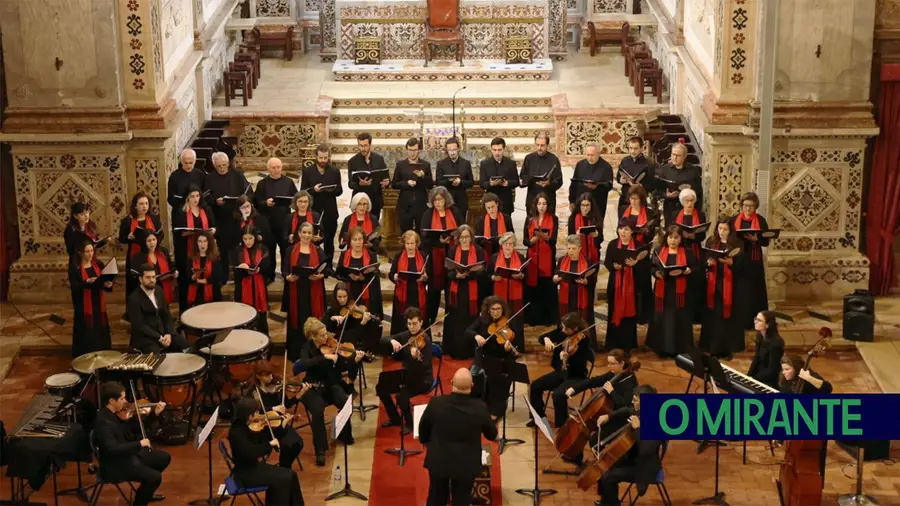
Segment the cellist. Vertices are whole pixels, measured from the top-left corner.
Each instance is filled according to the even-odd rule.
[[[396,393],[396,405],[391,393],[385,389],[380,381],[376,388],[376,393],[384,406],[389,419],[381,425],[386,428],[401,425],[401,412],[403,417],[403,435],[410,434],[413,429],[413,420],[410,402],[411,397],[427,393],[431,388],[433,382],[432,361],[432,342],[430,330],[423,331],[424,318],[420,309],[415,307],[408,307],[403,314],[407,330],[393,335],[382,337],[381,344],[390,352],[395,360],[401,361],[408,375],[419,380],[406,385],[406,389]],[[418,338],[415,343],[412,338]]]
[[[510,317],[508,305],[501,297],[494,295],[485,298],[482,304],[480,316],[474,320],[466,330],[465,336],[476,341],[475,365],[482,368],[486,356],[501,360],[504,365],[504,373],[510,362],[514,362],[517,354],[512,342],[506,340],[501,344],[497,336],[492,336],[490,329],[492,324],[496,324],[502,320]],[[487,401],[490,414],[495,419],[505,415],[511,382],[505,374],[496,377],[488,378],[481,396]],[[517,334],[520,340],[524,338]]]

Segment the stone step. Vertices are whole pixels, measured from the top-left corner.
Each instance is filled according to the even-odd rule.
[[[376,146],[376,151],[383,152],[389,151],[394,152],[405,152],[405,144],[408,138],[392,138],[388,139],[378,139]],[[346,153],[355,154],[358,149],[356,139],[336,139],[332,138],[329,142],[332,148],[332,154]],[[507,150],[513,152],[522,151],[526,153],[533,149],[533,139],[528,137],[512,137],[506,138]],[[492,137],[467,137],[467,150],[489,150]]]
[[[430,108],[437,107],[451,107],[453,103],[452,96],[439,97],[381,98],[334,98],[333,103],[334,108],[412,108],[416,109],[422,106]],[[461,106],[470,107],[498,107],[551,106],[551,98],[541,91],[532,94],[524,93],[517,97],[492,97],[485,94],[479,93],[480,97],[457,97],[456,102],[457,107]]]
[[[536,106],[538,107],[479,107],[467,108],[465,112],[465,122],[553,122],[552,107]],[[418,110],[412,109],[408,111],[410,115],[400,111],[396,108],[337,108],[332,111],[330,119],[332,124],[385,123],[415,123]],[[426,108],[426,124],[431,123],[434,115],[444,115],[435,119],[441,123],[445,123],[451,119],[452,111],[451,107]],[[462,114],[457,110],[457,122],[461,121]]]
[[[411,137],[419,135],[420,129],[418,123],[408,122],[406,123],[338,123],[330,125],[329,136],[333,143],[338,139],[352,139],[354,143],[357,135],[362,132],[368,132],[374,137],[376,146],[381,145],[384,139],[400,139],[404,141]],[[509,145],[515,137],[528,138],[529,142],[537,135],[554,131],[555,125],[551,122],[509,122],[499,123],[467,122],[465,132],[469,138],[478,137],[503,137]],[[434,124],[429,127],[452,132],[452,122]]]

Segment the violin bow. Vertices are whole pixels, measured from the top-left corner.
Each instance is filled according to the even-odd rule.
[[[432,328],[443,321],[449,314],[450,313],[445,313],[444,315],[427,328],[423,331],[421,332],[422,334],[426,333]],[[407,343],[401,346],[401,349],[407,346],[410,346],[411,342],[411,340],[410,339]]]
[[[590,330],[600,324],[602,322],[597,322],[584,330],[577,333],[584,333]],[[559,343],[553,346],[553,350],[554,349],[566,343],[571,337],[572,336],[568,336],[566,339]]]
[[[281,406],[285,406],[286,382],[287,367],[288,357],[287,349],[286,347],[284,354],[283,372],[282,383],[282,393]]]
[[[371,279],[361,291],[359,295],[355,300],[349,311],[348,316],[344,318],[341,327],[341,331],[337,341],[338,345],[341,344],[345,329],[350,316],[357,306],[359,302],[377,276],[376,276]]]
[[[145,429],[141,417],[140,409],[137,403],[138,398],[137,398],[134,384],[134,380],[129,380],[129,384],[134,406],[135,412],[138,422],[142,437],[142,439],[147,439]]]
[[[258,385],[255,388],[256,397],[262,413],[264,419],[270,433],[272,439],[276,439],[275,435],[268,418],[267,412],[261,397]]]
[[[509,326],[513,319],[525,310],[530,304],[530,302],[528,302],[518,311],[509,318],[508,317],[507,323],[503,325],[494,333],[484,340],[487,341],[494,337],[496,337],[497,333]]]

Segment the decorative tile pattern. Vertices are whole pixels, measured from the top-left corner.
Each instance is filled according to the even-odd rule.
[[[717,171],[718,175],[718,202],[716,212],[716,216],[732,216],[737,214],[740,210],[740,198],[744,191],[743,186],[744,155],[740,154],[733,154],[723,153],[719,154]]]
[[[782,192],[777,202],[798,221],[807,227],[816,219],[821,216],[823,212],[833,204],[835,200],[831,193],[808,173],[798,181],[791,185],[787,191]]]
[[[321,8],[319,10],[319,21],[321,41],[321,45],[320,54],[322,61],[328,61],[336,57],[337,51],[337,43],[335,30],[336,26],[335,0],[322,0]]]
[[[268,158],[273,157],[286,158],[299,157],[301,148],[316,143],[318,132],[317,126],[311,123],[305,124],[247,124],[238,140],[239,156],[251,158]]]
[[[158,214],[160,206],[160,197],[159,193],[160,183],[159,164],[157,159],[134,159],[132,162],[132,173],[134,173],[136,190],[145,192],[149,197],[152,212]]]
[[[549,0],[548,5],[548,37],[549,55],[555,58],[563,57],[567,50],[567,18],[568,12],[566,0]]]
[[[256,0],[257,8],[257,17],[288,17],[290,14],[290,8],[287,0]]]
[[[626,140],[631,137],[639,134],[638,124],[635,120],[619,121],[606,121],[571,119],[567,118],[564,129],[565,134],[564,145],[564,153],[568,156],[580,156],[584,153],[585,145],[590,142],[596,142],[600,147],[600,154],[627,154]]]
[[[163,59],[161,18],[159,10],[159,1],[151,0],[150,5],[151,31],[152,53],[155,80],[157,84],[164,82],[165,77],[163,70]]]
[[[626,0],[593,0],[593,12],[599,14],[628,14],[627,9],[627,4]]]

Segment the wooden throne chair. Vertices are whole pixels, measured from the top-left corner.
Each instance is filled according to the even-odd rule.
[[[459,9],[459,0],[426,0],[426,11],[424,49],[426,68],[432,56],[431,51],[433,46],[444,47],[455,46],[457,59],[461,68],[463,64],[463,51],[464,43],[462,33]]]

